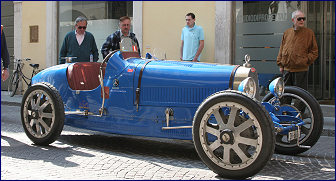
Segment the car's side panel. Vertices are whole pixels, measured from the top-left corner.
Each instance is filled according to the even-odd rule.
[[[181,139],[192,139],[191,129],[162,130],[162,127],[191,126],[194,114],[199,104],[208,96],[215,92],[228,89],[231,74],[235,66],[226,66],[214,64],[173,61],[151,61],[144,69],[140,96],[140,104],[138,108],[135,104],[135,91],[137,87],[140,70],[147,60],[138,58],[132,58],[124,61],[120,52],[116,52],[109,60],[105,69],[104,86],[108,92],[105,101],[104,108],[106,108],[105,114],[101,117],[92,115],[86,116],[76,115],[70,114],[65,116],[65,124],[76,127],[83,128],[111,133],[146,136]],[[51,67],[45,74],[43,72],[34,77],[34,83],[39,82],[48,82],[55,86],[60,93],[65,106],[65,111],[82,111],[86,110],[97,115],[102,104],[101,85],[92,90],[78,91],[70,89],[67,82],[66,71],[68,64]],[[172,118],[167,126],[165,110],[170,107],[173,111]]]
[[[163,130],[162,127],[166,127],[167,125],[165,118],[165,108],[161,107],[143,106],[139,111],[132,115],[132,110],[127,110],[123,108],[118,108],[119,114],[109,114],[103,117],[91,116],[67,115],[66,118],[66,124],[72,126],[82,128],[110,133],[154,137],[168,138],[179,139],[192,140],[192,135],[191,128],[184,129],[170,130]],[[173,127],[176,126],[191,126],[193,116],[196,110],[191,108],[174,108],[174,119],[170,121],[169,126]]]
[[[32,78],[32,84],[34,84],[40,82],[47,82],[53,85],[58,91],[62,92],[68,89],[69,88],[69,84],[67,83],[66,70],[69,64],[64,64],[56,66],[55,66],[45,69],[37,74]]]
[[[230,88],[229,87],[230,75],[235,66],[225,66],[216,64],[204,63],[198,63],[175,61],[152,61],[146,65],[142,75],[140,97],[140,106],[146,105],[155,106],[197,107],[204,99],[213,93]],[[140,71],[143,65],[142,63],[137,67],[134,80],[138,80]],[[134,87],[137,87],[139,81],[134,81]]]

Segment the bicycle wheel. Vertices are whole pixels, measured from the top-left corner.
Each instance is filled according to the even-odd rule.
[[[8,95],[9,93],[10,97],[13,97],[14,96],[16,91],[18,87],[19,81],[19,77],[18,72],[15,71],[11,76],[9,80],[8,89]]]

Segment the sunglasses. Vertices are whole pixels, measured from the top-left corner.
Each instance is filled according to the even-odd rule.
[[[301,17],[297,18],[297,21],[301,21],[301,20],[305,21],[306,19],[306,17]]]
[[[88,27],[84,26],[78,26],[78,29],[86,29]]]

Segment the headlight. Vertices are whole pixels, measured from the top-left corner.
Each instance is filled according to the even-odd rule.
[[[283,96],[284,90],[284,82],[282,78],[283,77],[280,77],[275,79],[270,83],[269,88],[270,92],[276,97],[281,98],[282,94]]]
[[[239,84],[238,90],[245,93],[250,97],[255,97],[256,93],[256,84],[254,80],[250,77],[249,77],[245,79]]]

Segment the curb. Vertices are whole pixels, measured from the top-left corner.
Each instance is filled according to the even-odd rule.
[[[336,137],[335,136],[335,130],[323,129],[321,135],[322,136]]]
[[[21,103],[15,102],[1,101],[1,105],[15,106],[21,106]]]

